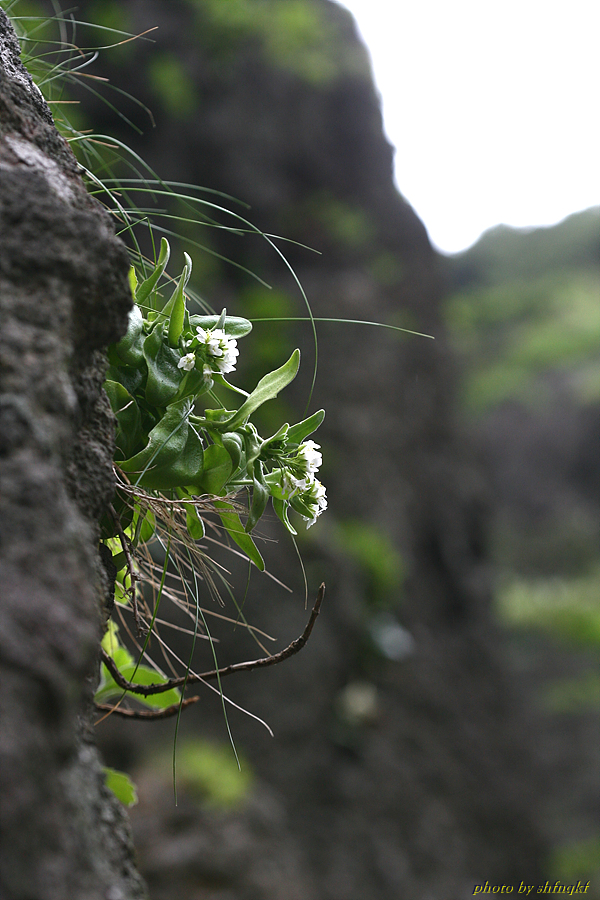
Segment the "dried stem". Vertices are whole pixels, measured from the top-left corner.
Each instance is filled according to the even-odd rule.
[[[184,709],[194,704],[200,699],[199,696],[194,696],[171,706],[158,710],[133,710],[107,704],[95,704],[96,709],[111,714],[134,719],[151,720],[169,718],[177,715],[180,709]]]
[[[124,690],[144,696],[149,696],[165,692],[169,690],[193,683],[221,678],[234,673],[249,671],[278,664],[299,652],[307,643],[316,620],[319,614],[325,591],[325,585],[321,584],[308,622],[302,634],[285,648],[278,653],[254,660],[237,663],[198,674],[192,673],[160,683],[146,685],[136,684],[125,679],[112,659],[103,648],[101,649],[102,659],[117,685]],[[129,711],[121,711],[120,714],[129,714]],[[163,709],[161,716],[166,715]]]

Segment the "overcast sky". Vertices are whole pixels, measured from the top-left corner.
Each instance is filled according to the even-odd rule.
[[[501,222],[518,227],[553,223],[578,210],[600,203],[600,0],[402,0],[342,0],[355,17],[372,57],[375,80],[381,95],[386,133],[396,150],[396,176],[398,188],[422,218],[435,245],[444,252],[456,252],[472,244],[485,229]]]

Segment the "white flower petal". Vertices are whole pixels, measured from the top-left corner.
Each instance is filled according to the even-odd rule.
[[[309,490],[304,498],[308,505],[312,507],[312,519],[307,520],[307,529],[316,523],[317,518],[327,509],[326,489],[323,484],[315,478]]]
[[[178,368],[184,369],[186,371],[190,371],[194,368],[196,360],[194,353],[189,353],[180,358],[178,364]]]
[[[311,480],[322,464],[322,455],[319,451],[320,446],[310,439],[301,444],[298,451],[298,456],[301,456],[306,464],[308,479]]]

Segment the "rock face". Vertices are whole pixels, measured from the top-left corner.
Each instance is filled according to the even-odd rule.
[[[139,898],[145,894],[134,865],[127,823],[121,807],[107,791],[91,728],[91,697],[97,671],[103,588],[97,557],[96,517],[112,494],[112,416],[102,393],[103,347],[121,334],[131,300],[127,284],[127,254],[99,205],[88,196],[69,148],[57,134],[48,108],[20,63],[17,40],[4,12],[0,10],[0,212],[1,230],[0,269],[2,381],[0,439],[2,539],[0,550],[1,617],[0,626],[1,727],[0,756],[2,854],[1,895],[9,900],[29,898]]]

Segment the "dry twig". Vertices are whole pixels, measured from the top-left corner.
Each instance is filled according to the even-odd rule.
[[[150,696],[193,683],[221,678],[234,673],[249,671],[278,664],[299,652],[307,643],[320,610],[325,591],[325,585],[321,584],[308,622],[302,634],[285,648],[278,653],[254,660],[237,663],[198,674],[192,673],[160,683],[146,685],[136,684],[125,679],[112,659],[102,647],[101,653],[103,661],[117,685],[126,691],[143,696]],[[96,704],[97,708],[136,718],[162,718],[175,714],[181,704],[153,713],[124,710],[102,704]],[[182,701],[182,707],[196,701],[197,697]]]
[[[134,710],[108,704],[94,704],[97,710],[104,711],[108,714],[117,715],[129,718],[145,720],[150,720],[168,718],[177,715],[180,709],[184,709],[200,700],[199,696],[194,696],[178,703],[162,709],[156,710]]]

